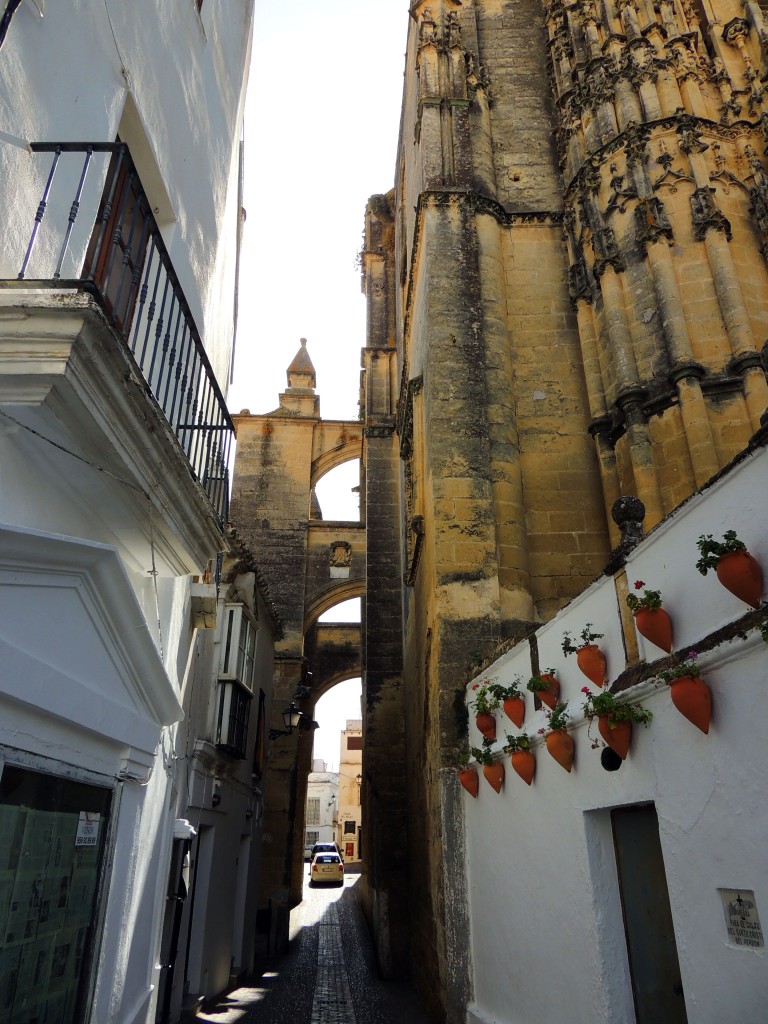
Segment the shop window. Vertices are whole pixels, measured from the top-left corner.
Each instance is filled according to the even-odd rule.
[[[85,1019],[89,969],[95,952],[96,908],[112,791],[6,764],[0,779],[0,936],[3,952],[0,958],[0,1019],[5,1024],[27,1024],[34,1021],[55,1021],[59,1024],[78,1024]]]

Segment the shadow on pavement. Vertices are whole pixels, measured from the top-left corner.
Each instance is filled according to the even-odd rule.
[[[354,891],[360,865],[349,865],[345,871],[345,887],[340,893],[337,887],[306,887],[304,900],[291,913],[291,938],[286,955],[260,962],[255,972],[238,987],[205,1004],[196,1019],[211,1024],[310,1024],[318,967],[319,932],[321,925],[338,925],[344,952],[344,964],[355,1013],[353,1024],[426,1024],[430,1021],[420,1006],[416,994],[407,982],[384,982],[377,974],[373,946]],[[324,905],[321,898],[327,894],[328,902]]]

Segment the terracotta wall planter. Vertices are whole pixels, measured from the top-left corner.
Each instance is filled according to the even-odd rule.
[[[505,774],[504,767],[501,761],[494,761],[493,765],[483,765],[483,772],[484,776],[488,782],[497,793],[500,791],[504,781]]]
[[[635,622],[638,632],[645,638],[662,650],[668,653],[672,651],[672,623],[669,615],[663,608],[653,609],[640,609],[634,613]]]
[[[495,741],[496,737],[496,723],[495,716],[487,712],[481,712],[476,715],[476,724],[483,737],[491,741]]]
[[[551,755],[566,771],[570,772],[573,766],[575,751],[575,746],[573,738],[564,730],[553,730],[546,735],[546,742],[547,750]]]
[[[711,693],[706,683],[699,676],[682,676],[673,680],[670,685],[672,702],[679,711],[685,717],[704,733],[708,733],[711,718],[712,704]]]
[[[511,697],[503,701],[504,712],[510,719],[517,728],[521,728],[525,717],[525,702],[523,698],[519,697]]]
[[[579,648],[576,654],[578,666],[584,675],[596,686],[602,687],[606,680],[606,657],[596,644],[588,644]]]
[[[542,703],[553,710],[560,696],[560,683],[556,676],[547,673],[541,675],[541,679],[549,684],[547,690],[537,691],[537,694]]]
[[[531,751],[518,750],[511,753],[511,763],[514,770],[530,787],[534,777],[536,764],[534,755]]]
[[[463,788],[474,798],[478,797],[479,785],[479,778],[475,767],[463,769],[459,771],[459,781]]]
[[[631,741],[632,731],[632,721],[624,721],[612,724],[608,714],[600,714],[598,718],[598,731],[606,743],[622,760],[626,758]]]
[[[716,570],[717,577],[723,586],[741,600],[756,609],[760,607],[760,599],[762,592],[762,572],[761,567],[757,560],[745,550],[739,550],[733,552],[729,552],[719,558]]]

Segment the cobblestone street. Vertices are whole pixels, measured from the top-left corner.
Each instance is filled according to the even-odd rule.
[[[371,942],[356,899],[355,888],[359,875],[346,874],[344,888],[311,888],[305,883],[303,902],[291,913],[289,953],[265,966],[263,972],[201,1013],[197,1019],[212,1024],[428,1024],[428,1018],[421,1008],[411,987],[403,983],[385,982],[377,976]]]

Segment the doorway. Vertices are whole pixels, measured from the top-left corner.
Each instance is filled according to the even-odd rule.
[[[637,1024],[687,1024],[687,1018],[656,811],[653,804],[613,809],[611,817],[622,907]]]

